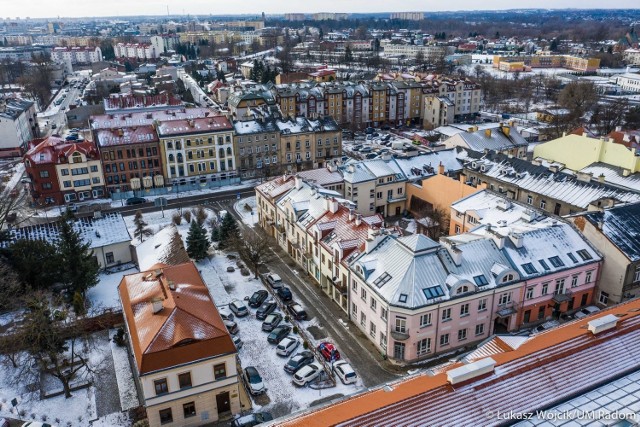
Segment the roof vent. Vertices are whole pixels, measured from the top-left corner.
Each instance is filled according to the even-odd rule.
[[[174,282],[171,280],[168,281],[168,286],[170,290],[175,291],[176,289],[176,287],[175,282]]]
[[[151,300],[153,314],[156,314],[163,310],[163,300],[160,298],[158,297]]]
[[[486,374],[492,373],[496,364],[495,360],[489,357],[488,357],[469,364],[458,367],[447,372],[447,378],[449,383],[453,385],[473,379]]]
[[[587,323],[588,329],[592,334],[596,335],[599,333],[616,328],[619,318],[613,314],[609,314],[592,320]]]

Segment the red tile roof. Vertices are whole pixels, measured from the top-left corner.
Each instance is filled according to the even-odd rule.
[[[128,275],[123,278],[118,288],[139,374],[143,374],[198,360],[236,352],[234,344],[196,267],[191,261],[180,265],[170,267],[163,265],[153,266],[154,270]],[[154,314],[152,300],[161,299],[163,307],[159,312]]]
[[[167,93],[156,95],[121,95],[113,96],[104,99],[105,106],[105,110],[117,110],[155,106],[176,106],[183,105],[182,101],[175,96]]]
[[[125,145],[141,143],[158,142],[159,139],[154,127],[150,125],[143,125],[145,126],[104,129],[96,131],[96,137],[98,145],[102,147],[120,145]]]
[[[448,383],[447,372],[462,365],[455,362],[432,376],[425,374],[391,383],[384,387],[368,391],[315,411],[311,410],[278,422],[278,426],[386,426],[409,425],[458,426],[503,425],[505,420],[496,418],[497,411],[521,413],[530,412],[554,406],[572,396],[585,393],[620,376],[640,369],[640,298],[534,336],[513,350],[508,347],[490,357],[496,361],[495,371],[455,385]],[[620,318],[615,328],[595,335],[587,329],[587,323],[606,314]]]
[[[58,137],[50,136],[46,138],[40,138],[32,140],[29,144],[29,149],[25,155],[33,164],[61,164],[68,163],[68,158],[75,152],[79,152],[90,158],[98,158],[97,150],[93,142],[85,140],[80,142],[67,141]]]
[[[363,244],[368,236],[368,230],[371,228],[379,228],[383,223],[383,219],[381,215],[377,214],[365,217],[361,217],[361,221],[360,225],[356,225],[356,218],[349,220],[350,208],[339,205],[338,210],[335,214],[329,210],[316,221],[318,228],[323,231],[323,238],[320,243],[326,250],[331,250],[331,244],[337,242],[346,249],[353,249]],[[328,241],[324,238],[333,232],[337,237]],[[344,244],[341,242],[349,242]]]

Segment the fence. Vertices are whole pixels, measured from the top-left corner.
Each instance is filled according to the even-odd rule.
[[[179,197],[180,194],[189,191],[198,191],[210,189],[214,189],[235,184],[239,184],[241,180],[240,177],[234,177],[214,181],[182,183],[178,185],[152,188],[127,191],[112,192],[111,195],[112,200],[117,201],[135,197],[160,196],[173,194]]]

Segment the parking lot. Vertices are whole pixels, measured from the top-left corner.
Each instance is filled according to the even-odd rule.
[[[284,366],[290,357],[305,350],[301,335],[295,333],[294,326],[299,326],[300,332],[308,338],[310,343],[309,347],[314,347],[324,341],[331,341],[331,337],[314,338],[314,332],[320,330],[320,319],[314,317],[295,323],[285,320],[290,313],[283,311],[282,304],[274,312],[282,315],[283,319],[280,324],[293,328],[290,334],[301,342],[288,358],[276,354],[276,345],[266,341],[269,333],[262,331],[262,321],[256,318],[257,308],[249,307],[247,299],[256,291],[270,289],[259,279],[255,279],[251,276],[242,276],[238,267],[240,260],[230,259],[222,253],[205,262],[199,264],[203,278],[207,284],[217,306],[223,311],[229,311],[228,304],[235,300],[243,301],[249,310],[249,315],[242,317],[234,316],[233,320],[238,326],[237,336],[242,342],[239,352],[239,358],[243,368],[250,366],[256,367],[266,387],[266,393],[252,397],[254,408],[270,412],[275,418],[307,407],[317,401],[354,393],[365,387],[359,377],[354,384],[345,385],[337,378],[335,387],[329,380],[322,383],[332,386],[327,388],[298,387],[293,383],[291,374],[285,372]],[[301,301],[295,291],[293,290],[293,301]],[[277,301],[275,296],[270,293],[267,301]],[[349,356],[342,354],[343,360]]]

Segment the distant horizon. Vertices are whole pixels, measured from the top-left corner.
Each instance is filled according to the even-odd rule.
[[[478,9],[478,4],[471,0],[459,0],[446,3],[447,9],[434,7],[424,11],[425,2],[421,0],[406,0],[395,10],[385,10],[389,5],[387,1],[373,0],[352,0],[345,2],[334,0],[326,0],[323,8],[301,4],[294,6],[286,0],[254,1],[233,4],[225,3],[213,3],[208,0],[140,0],[136,1],[118,0],[103,1],[89,0],[29,0],[28,7],[18,2],[0,1],[3,5],[2,18],[6,20],[21,19],[71,19],[148,17],[199,16],[260,16],[263,12],[269,16],[280,16],[290,13],[301,13],[309,15],[316,13],[379,14],[388,14],[400,12],[423,12],[426,16],[430,13],[491,12],[547,10],[551,11],[574,10],[640,10],[636,0],[621,0],[616,3],[616,7],[603,8],[600,0],[583,0],[579,2],[575,0],[537,0],[532,8],[525,4],[515,8],[511,0],[495,0],[488,2],[488,7]],[[529,0],[522,3],[534,3]]]

